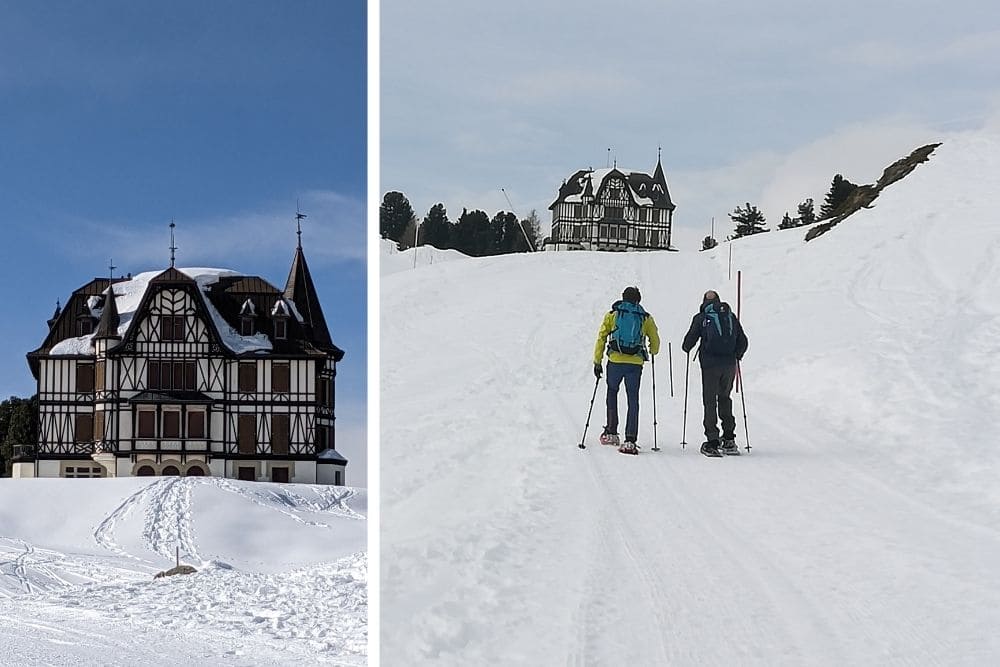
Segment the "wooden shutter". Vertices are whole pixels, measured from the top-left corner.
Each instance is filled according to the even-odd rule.
[[[205,437],[205,412],[201,411],[192,411],[188,413],[188,430],[187,437],[200,439]]]
[[[240,392],[251,393],[257,391],[257,383],[256,362],[241,362],[239,365],[238,387]]]
[[[76,379],[77,391],[86,393],[93,392],[94,388],[94,368],[93,364],[89,364],[77,363],[76,368]]]
[[[287,455],[289,450],[289,414],[274,414],[271,418],[271,450],[272,454]]]
[[[271,378],[272,382],[271,392],[278,392],[285,393],[289,392],[290,386],[290,365],[287,363],[272,363],[272,374]]]
[[[255,415],[239,415],[238,420],[238,449],[240,454],[256,454],[256,446],[257,442],[256,429],[256,419]]]
[[[184,363],[177,361],[171,363],[173,379],[172,388],[175,390],[183,390],[185,386],[184,371]]]
[[[79,443],[92,442],[94,433],[94,419],[92,414],[77,414],[75,421],[75,442]]]
[[[184,388],[189,391],[195,391],[197,388],[197,366],[196,362],[184,362],[184,373],[185,379]]]
[[[175,410],[164,410],[162,414],[163,420],[163,438],[180,438],[180,412]]]
[[[151,360],[147,362],[147,389],[160,389],[160,362]]]
[[[289,483],[289,468],[284,466],[271,467],[271,482]]]
[[[94,442],[99,442],[103,440],[105,436],[104,432],[105,420],[105,414],[103,411],[99,411],[94,414],[93,436]]]
[[[151,410],[143,410],[138,412],[137,437],[142,438],[155,438],[155,413]]]

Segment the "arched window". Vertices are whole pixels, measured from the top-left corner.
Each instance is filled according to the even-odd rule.
[[[178,468],[172,465],[167,465],[169,466],[164,467],[162,471],[162,476],[179,476],[180,472]]]
[[[136,472],[136,476],[155,476],[155,472],[153,468],[147,465],[142,465],[144,466],[140,466]]]
[[[188,476],[205,476],[205,472],[204,472],[203,468],[197,465],[189,467],[185,474]]]

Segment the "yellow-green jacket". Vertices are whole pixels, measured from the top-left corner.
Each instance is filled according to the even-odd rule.
[[[615,327],[616,314],[613,308],[603,319],[594,348],[594,365],[601,365],[607,345],[607,338]],[[648,315],[643,321],[641,332],[649,341],[649,352],[653,355],[658,354],[660,343],[657,327],[652,315]],[[641,354],[629,355],[614,351],[608,351],[609,361],[615,363],[625,363],[641,365],[645,362]]]

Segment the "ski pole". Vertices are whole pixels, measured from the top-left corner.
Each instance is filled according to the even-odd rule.
[[[668,342],[668,366],[670,389],[670,395],[672,399],[674,396],[674,391],[672,373],[672,349],[671,344],[672,343]]]
[[[598,386],[601,379],[602,378],[598,377],[595,382],[594,391],[592,397],[585,427],[581,441],[578,446],[581,449],[585,449],[586,447],[584,443],[587,431],[589,427],[589,422],[591,417],[593,405],[595,400]]]
[[[682,433],[682,449],[686,449],[686,420],[688,400],[688,390],[690,365],[690,350],[687,354],[687,358],[685,378],[684,407]]]
[[[652,370],[652,386],[653,398],[652,396],[654,423],[653,421],[654,445],[651,451],[660,451],[657,444],[657,427],[656,404],[656,395],[655,372],[655,355],[651,356]]]
[[[747,443],[745,448],[749,455],[751,448],[748,431],[746,406],[745,401],[745,385],[743,385],[741,375],[741,368],[738,360],[737,363],[737,377],[742,387],[742,391],[740,392],[743,412],[744,427],[744,431]]]

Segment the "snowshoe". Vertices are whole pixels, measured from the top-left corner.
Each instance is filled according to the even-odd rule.
[[[600,444],[605,445],[618,446],[620,442],[618,434],[612,433],[603,433],[600,437]]]
[[[723,455],[730,456],[740,456],[741,453],[735,439],[723,439],[721,446],[719,449]]]
[[[619,453],[635,455],[639,454],[638,453],[638,448],[635,442],[626,441],[618,449]]]
[[[712,441],[707,441],[701,445],[700,452],[707,457],[722,457],[723,455],[719,449],[719,444],[717,440]]]

